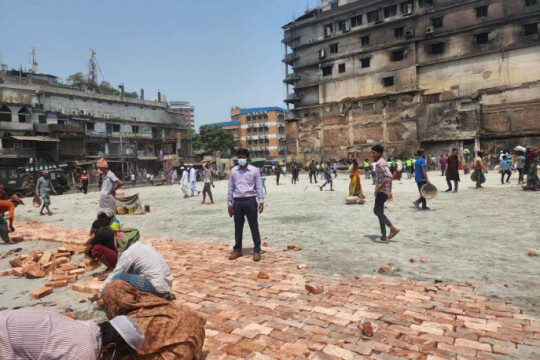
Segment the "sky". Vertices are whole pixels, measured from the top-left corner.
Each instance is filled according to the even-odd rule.
[[[155,95],[159,89],[168,99],[190,101],[195,107],[195,126],[230,120],[230,108],[234,106],[247,107],[284,106],[282,31],[281,27],[317,4],[317,0],[149,0],[145,1],[137,0],[0,0],[0,12],[2,16],[2,29],[0,33],[0,55],[9,68],[30,68],[29,58],[32,48],[36,48],[40,72],[59,76],[64,79],[76,72],[87,73],[88,48],[94,49],[105,80],[116,86],[123,82],[127,91],[139,91],[144,87],[146,100]]]

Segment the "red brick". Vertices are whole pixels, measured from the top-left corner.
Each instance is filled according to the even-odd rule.
[[[32,292],[29,294],[30,298],[35,300],[40,299],[51,294],[53,292],[53,288],[49,287],[44,287],[42,288]]]

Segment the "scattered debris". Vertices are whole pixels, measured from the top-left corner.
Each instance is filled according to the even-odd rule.
[[[394,267],[395,266],[394,262],[389,262],[391,263],[388,263],[389,268],[390,267]]]
[[[302,249],[302,247],[298,245],[299,246],[294,247],[294,249],[292,250],[297,251],[301,251]]]
[[[473,284],[472,283],[467,281],[468,282],[465,282],[466,285],[470,287],[473,287]]]
[[[53,292],[53,288],[49,287],[44,287],[42,288],[30,293],[29,295],[31,299],[37,300],[49,295]]]
[[[535,251],[529,251],[528,255],[532,257],[537,256],[537,252]]]
[[[387,272],[388,268],[386,266],[382,266],[378,269],[378,273],[381,274],[385,274],[383,273]]]
[[[297,246],[293,244],[288,244],[287,247],[287,249],[292,250]]]
[[[416,261],[416,260],[412,258],[409,260],[411,263],[415,263]]]
[[[307,267],[307,264],[303,263],[304,264],[299,264],[297,265],[297,269],[303,269]]]
[[[370,322],[366,322],[362,324],[362,327],[363,335],[367,337],[372,337],[373,335],[373,330],[372,325]]]
[[[263,248],[264,247],[268,247],[268,241],[267,243],[266,241],[262,243]]]
[[[312,294],[316,295],[320,294],[324,292],[324,288],[321,284],[321,286],[316,286],[306,283],[305,285],[305,289]]]
[[[266,272],[260,271],[257,276],[258,279],[268,279],[270,278],[268,273]]]
[[[424,257],[420,257],[420,262],[425,263],[429,263],[432,261],[428,258]]]

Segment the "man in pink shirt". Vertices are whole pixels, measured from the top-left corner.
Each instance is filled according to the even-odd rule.
[[[254,250],[253,261],[259,262],[261,258],[261,239],[258,224],[258,213],[262,213],[264,208],[264,195],[261,177],[259,169],[249,164],[248,163],[250,156],[249,150],[242,148],[237,151],[238,162],[238,166],[232,167],[228,185],[228,212],[230,217],[234,216],[235,228],[235,244],[229,260],[235,260],[242,256],[242,241],[245,218],[247,218],[250,228],[254,244]]]

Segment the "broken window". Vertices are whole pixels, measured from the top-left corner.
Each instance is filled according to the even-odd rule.
[[[332,75],[332,70],[333,66],[324,66],[326,67],[322,67],[322,74],[323,76],[327,76]]]
[[[345,73],[346,69],[345,64],[339,64],[338,69],[339,73]]]
[[[432,25],[435,29],[444,27],[443,26],[443,17],[439,17],[437,18],[433,18],[432,21]]]
[[[392,5],[390,6],[384,7],[383,11],[384,13],[384,17],[386,18],[393,17],[397,15],[397,5]]]
[[[428,52],[431,54],[441,54],[444,52],[445,44],[444,42],[439,42],[441,43],[430,44],[428,47]]]
[[[361,68],[369,68],[370,66],[370,62],[371,58],[364,58],[362,59],[361,60]]]
[[[529,24],[523,25],[523,34],[524,36],[537,35],[538,33],[538,23],[531,23],[533,24]]]
[[[90,122],[86,123],[86,130],[89,131],[94,131],[95,129],[94,123]]]
[[[331,44],[330,47],[330,53],[333,54],[337,54],[338,52],[338,45],[337,43],[335,44]]]
[[[332,24],[328,24],[324,26],[324,36],[326,37],[330,37],[332,34],[333,30],[333,26]]]
[[[402,38],[404,35],[404,27],[399,27],[394,29],[394,35],[396,39],[398,38]]]
[[[12,114],[10,109],[5,105],[4,105],[0,107],[0,122],[11,122],[12,119],[11,118]]]
[[[404,50],[396,50],[391,53],[391,61],[400,61],[404,59]]]
[[[422,7],[432,6],[433,4],[433,0],[419,0],[419,6]]]
[[[487,17],[488,13],[488,6],[486,5],[484,6],[483,6],[475,8],[476,14],[476,18],[478,18]]]
[[[537,0],[525,0],[525,5],[526,7],[531,6],[533,6],[537,4]]]
[[[487,44],[489,39],[489,32],[485,32],[487,33],[478,34],[473,37],[475,37],[475,41],[477,45]]]
[[[389,87],[394,85],[394,78],[392,75],[391,77],[387,77],[383,78],[383,84],[385,87]]]
[[[361,39],[361,45],[364,46],[368,46],[370,43],[370,36],[368,35],[364,36],[362,36]]]
[[[362,25],[362,15],[359,15],[355,16],[350,19],[352,28],[357,27],[361,25]]]
[[[373,10],[375,11],[368,12],[367,15],[367,21],[368,23],[372,23],[378,21],[379,17],[379,11],[377,10]]]

